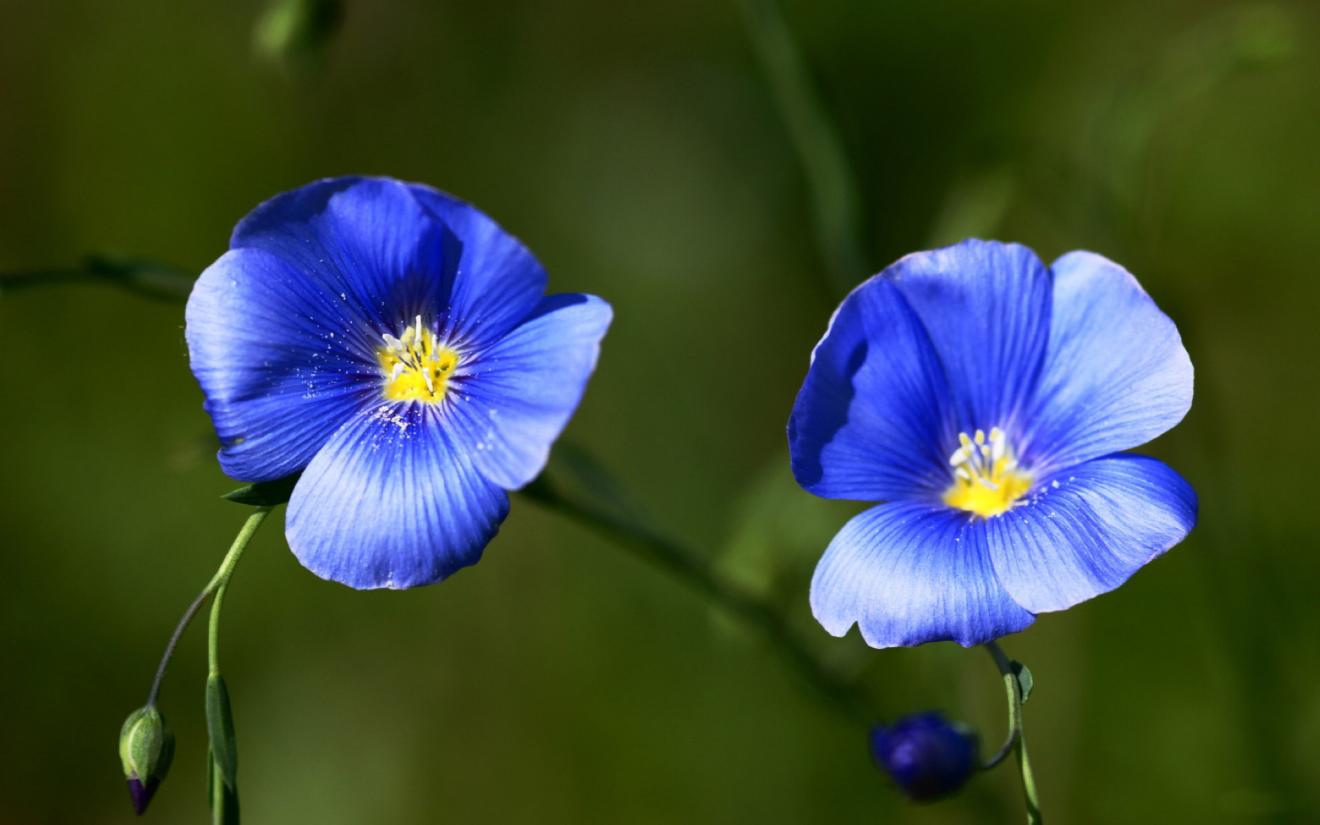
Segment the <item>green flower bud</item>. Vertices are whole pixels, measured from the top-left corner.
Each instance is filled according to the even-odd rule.
[[[133,711],[126,719],[122,728],[119,743],[119,752],[135,811],[139,816],[144,812],[156,790],[167,774],[174,753],[174,738],[159,710],[152,704]]]

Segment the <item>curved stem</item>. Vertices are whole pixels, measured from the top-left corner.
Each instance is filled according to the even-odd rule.
[[[156,703],[166,671],[183,633],[208,597],[215,593],[228,579],[247,545],[271,508],[263,507],[252,514],[242,528],[213,577],[187,608],[171,635],[154,676],[146,704],[150,706]],[[214,610],[212,624],[216,622]]]
[[[1003,678],[1007,697],[1009,721],[1009,732],[1007,740],[999,752],[986,763],[985,770],[993,767],[1003,760],[1010,751],[1015,753],[1023,788],[1028,825],[1041,825],[1043,818],[1040,810],[1039,799],[1030,762],[1023,730],[1023,700],[1021,686],[1012,662],[996,642],[992,641],[985,645]]]
[[[266,517],[271,511],[272,507],[261,507],[256,509],[244,524],[225,558],[208,588],[213,588],[215,593],[210,616],[208,636],[208,661],[209,673],[213,675],[219,672],[218,650],[219,624],[223,598],[229,580],[244,550]]]
[[[760,630],[791,667],[835,709],[866,725],[874,721],[875,715],[862,693],[827,668],[793,630],[785,616],[767,601],[727,580],[716,572],[706,560],[685,547],[642,526],[620,517],[603,508],[564,496],[542,477],[524,492],[564,516],[601,534],[676,577],[738,618]]]

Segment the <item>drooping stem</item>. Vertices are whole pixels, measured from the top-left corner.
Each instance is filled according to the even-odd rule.
[[[1015,753],[1023,789],[1028,825],[1042,825],[1043,819],[1040,809],[1038,794],[1030,762],[1023,730],[1023,702],[1022,687],[1012,662],[996,642],[992,641],[985,645],[1004,681],[1008,706],[1009,732],[1005,744],[996,755],[986,762],[984,768],[989,769],[998,764],[1011,752]]]
[[[227,581],[247,545],[271,508],[263,507],[256,510],[247,520],[212,578],[187,608],[171,634],[153,679],[146,704],[150,706],[156,703],[168,665],[184,632],[208,597],[215,593],[218,601],[220,597],[217,592]],[[212,618],[212,636],[216,633],[217,614],[213,609]],[[214,648],[214,639],[210,647]]]
[[[732,615],[759,630],[794,670],[826,700],[829,706],[849,716],[851,720],[869,724],[875,720],[876,714],[863,694],[829,670],[800,638],[781,611],[765,600],[723,577],[701,556],[688,548],[643,526],[618,516],[605,508],[564,495],[543,477],[524,491],[531,497],[569,519],[584,525],[679,579]]]

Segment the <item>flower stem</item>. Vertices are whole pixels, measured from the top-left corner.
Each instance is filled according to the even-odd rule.
[[[150,706],[156,703],[166,671],[183,633],[209,596],[216,592],[218,603],[220,596],[217,592],[227,581],[243,552],[258,528],[270,511],[270,506],[257,509],[247,520],[212,578],[187,608],[171,634],[154,677],[146,704]],[[217,610],[213,610],[211,649],[214,653],[217,616]],[[212,673],[215,668],[212,655]]]
[[[782,612],[765,600],[721,576],[705,559],[689,549],[641,525],[620,517],[601,507],[565,496],[543,477],[523,492],[572,521],[584,525],[634,553],[644,560],[680,579],[697,592],[748,624],[760,630],[787,662],[831,707],[857,721],[868,724],[877,716],[867,700],[856,688],[828,669],[795,632]]]
[[[1008,705],[1009,731],[1006,741],[1000,751],[984,765],[982,769],[990,769],[1004,760],[1010,751],[1015,754],[1021,778],[1025,801],[1028,825],[1042,825],[1043,819],[1040,809],[1039,800],[1023,731],[1023,703],[1022,688],[1012,662],[996,642],[992,641],[984,646],[993,659],[1004,680]]]
[[[208,590],[215,590],[210,617],[208,636],[208,665],[210,674],[215,676],[219,671],[218,650],[219,624],[223,598],[229,579],[248,544],[272,508],[267,506],[257,508],[249,517],[236,537],[228,553],[208,586]]]

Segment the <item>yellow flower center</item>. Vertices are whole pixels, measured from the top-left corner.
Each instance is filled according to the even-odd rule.
[[[457,351],[441,343],[431,329],[423,325],[422,317],[418,315],[414,324],[407,327],[398,338],[388,333],[382,336],[386,345],[377,351],[378,362],[384,374],[383,395],[393,401],[415,400],[429,403],[439,403],[445,396],[450,378],[458,365],[459,355]]]
[[[988,439],[984,431],[977,429],[971,438],[965,433],[959,433],[960,446],[950,455],[949,462],[955,472],[953,482],[942,498],[947,505],[987,518],[1001,514],[1011,508],[1031,487],[1032,475],[1020,467],[1008,445],[1003,431],[996,427],[991,430]]]

